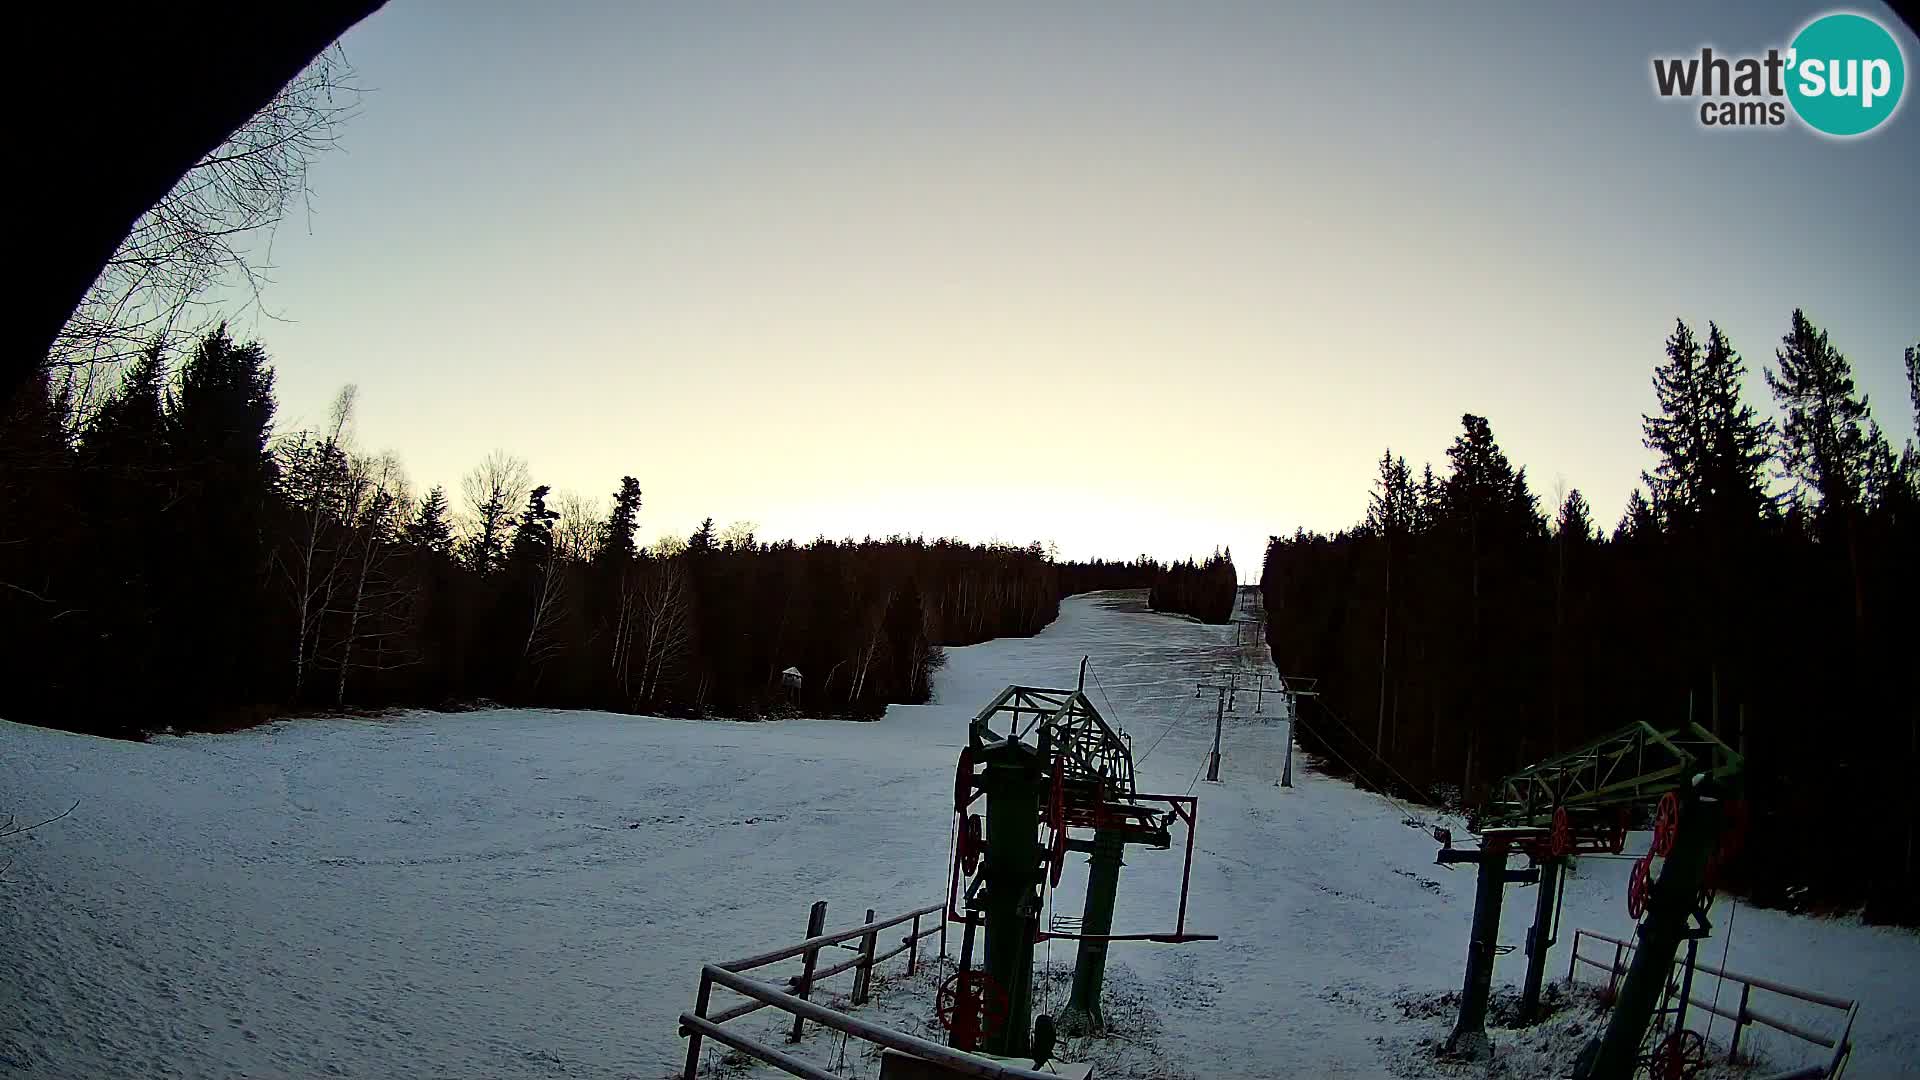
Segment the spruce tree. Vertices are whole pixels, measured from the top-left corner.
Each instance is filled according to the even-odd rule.
[[[699,527],[688,539],[686,550],[693,554],[708,554],[716,548],[714,519],[708,515]]]
[[[1700,472],[1702,509],[1715,529],[1728,533],[1748,532],[1756,521],[1771,516],[1776,508],[1766,491],[1765,470],[1770,459],[1773,430],[1741,396],[1741,385],[1747,371],[1737,352],[1716,324],[1709,322],[1709,334],[1699,373],[1705,437]]]
[[[538,485],[529,494],[526,507],[518,521],[509,552],[509,561],[521,565],[544,562],[553,550],[552,524],[560,515],[546,506],[546,497],[551,490],[549,485]]]
[[[1643,415],[1643,443],[1660,457],[1653,472],[1641,474],[1652,502],[1669,524],[1690,518],[1701,506],[1701,463],[1706,456],[1705,411],[1702,386],[1702,351],[1690,328],[1681,320],[1676,320],[1675,331],[1665,340],[1666,361],[1655,369],[1653,383],[1661,413],[1658,417]]]
[[[1627,505],[1613,535],[1614,542],[1644,543],[1656,539],[1659,533],[1659,523],[1654,509],[1640,488],[1636,487],[1630,494]]]
[[[160,617],[156,627],[162,677],[178,679],[178,700],[188,708],[236,704],[281,695],[283,688],[262,686],[267,666],[258,655],[265,647],[265,577],[269,564],[269,516],[275,503],[274,469],[268,446],[274,408],[273,375],[263,348],[256,343],[235,343],[221,326],[199,342],[183,366],[165,411],[167,452],[180,495],[165,511],[170,526],[157,542],[168,572],[155,576]]]
[[[1864,395],[1857,398],[1849,362],[1829,341],[1826,332],[1815,327],[1798,308],[1776,354],[1778,368],[1768,369],[1764,377],[1784,415],[1780,445],[1782,464],[1802,494],[1817,497],[1816,519],[1832,537],[1838,536],[1849,516],[1860,504],[1869,443],[1867,438],[1868,402]]]
[[[454,537],[447,497],[443,486],[436,485],[423,496],[411,521],[404,528],[404,538],[406,542],[421,550],[440,558],[450,558],[454,547]]]
[[[1558,512],[1554,530],[1555,538],[1564,543],[1584,544],[1594,542],[1597,538],[1597,531],[1592,520],[1590,506],[1582,493],[1576,488],[1569,491]],[[1639,494],[1636,488],[1635,497]]]
[[[629,475],[622,478],[603,532],[599,557],[605,560],[621,562],[632,560],[637,552],[635,537],[638,526],[638,516],[642,502],[642,493],[637,479]]]

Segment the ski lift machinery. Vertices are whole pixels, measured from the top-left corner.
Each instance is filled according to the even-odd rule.
[[[1130,741],[1109,724],[1082,690],[1013,685],[1002,691],[970,721],[968,743],[959,756],[954,789],[955,834],[945,917],[964,926],[959,970],[941,990],[938,1013],[954,1047],[1016,1057],[1028,1053],[1032,1006],[1032,962],[1035,943],[1057,938],[1078,942],[1071,997],[1053,1026],[1067,1034],[1094,1032],[1104,1027],[1099,1002],[1108,945],[1125,941],[1176,943],[1217,939],[1217,935],[1189,932],[1185,926],[1198,803],[1196,797],[1139,792]],[[1168,851],[1175,823],[1184,826],[1185,842],[1179,906],[1172,929],[1114,933],[1112,919],[1122,853],[1128,845]],[[1085,906],[1076,930],[1039,924],[1045,894],[1060,882],[1068,852],[1090,854]],[[976,932],[981,936],[981,966],[973,967]]]

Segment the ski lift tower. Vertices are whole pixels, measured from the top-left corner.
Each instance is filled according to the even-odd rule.
[[[1527,938],[1528,971],[1523,985],[1522,1014],[1527,1022],[1536,1018],[1546,956],[1552,945],[1561,867],[1567,856],[1582,852],[1621,853],[1634,811],[1654,807],[1653,848],[1634,864],[1627,905],[1637,923],[1638,948],[1603,1035],[1585,1048],[1574,1074],[1584,1080],[1625,1080],[1642,1064],[1663,1080],[1692,1075],[1683,1028],[1688,989],[1681,989],[1673,1032],[1648,1056],[1640,1050],[1682,940],[1691,952],[1713,929],[1707,919],[1717,867],[1734,853],[1742,839],[1745,804],[1736,800],[1745,766],[1742,757],[1696,723],[1663,732],[1639,721],[1570,752],[1556,755],[1501,780],[1468,827],[1480,837],[1479,849],[1456,849],[1447,830],[1434,829],[1442,848],[1436,862],[1477,864],[1478,879],[1460,1016],[1445,1045],[1449,1053],[1477,1056],[1485,1047],[1485,1021],[1505,884],[1538,883],[1535,919]],[[1526,853],[1532,866],[1509,871],[1508,855]]]
[[[1016,685],[1007,687],[973,719],[958,765],[955,793],[958,826],[946,918],[964,924],[960,969],[940,991],[938,1013],[954,1047],[1008,1056],[1024,1055],[1030,1047],[1034,943],[1057,937],[1079,941],[1071,998],[1060,1018],[1060,1031],[1098,1031],[1103,1023],[1099,1001],[1108,944],[1115,941],[1183,942],[1218,938],[1185,931],[1185,913],[1198,802],[1193,797],[1149,794],[1136,791],[1131,747],[1081,691]],[[1113,934],[1112,918],[1123,849],[1129,845],[1167,850],[1175,821],[1186,825],[1185,863],[1178,916],[1172,931]],[[1045,891],[1059,884],[1068,851],[1091,855],[1084,913],[1075,931],[1039,926]],[[983,936],[981,968],[972,968],[976,930]],[[970,809],[984,795],[985,817]]]

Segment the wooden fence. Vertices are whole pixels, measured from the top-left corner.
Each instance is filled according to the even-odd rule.
[[[703,1038],[711,1038],[807,1080],[845,1080],[813,1063],[722,1026],[726,1022],[772,1006],[794,1016],[788,1042],[798,1042],[807,1020],[870,1042],[939,1063],[963,1073],[992,1080],[1059,1080],[1053,1075],[1009,1066],[878,1025],[809,1001],[810,992],[820,981],[848,971],[855,972],[851,1004],[858,1006],[869,1001],[874,967],[906,952],[908,976],[917,970],[920,941],[937,934],[941,937],[940,956],[946,956],[943,905],[937,903],[877,921],[871,908],[861,926],[824,933],[826,901],[818,901],[810,908],[805,941],[727,963],[703,965],[694,1009],[679,1016],[680,1035],[690,1040],[682,1080],[696,1080]],[[743,973],[796,957],[802,958],[802,972],[779,985],[752,978]],[[857,941],[853,958],[822,968],[817,965],[822,950]],[[746,1000],[709,1014],[712,991],[716,984]],[[884,952],[877,951],[881,933],[904,924],[909,926],[898,945]],[[922,929],[922,919],[935,915],[939,924]]]
[[[1731,1063],[1738,1053],[1742,1032],[1748,1024],[1761,1024],[1833,1052],[1827,1066],[1785,1074],[1789,1077],[1839,1078],[1853,1049],[1849,1037],[1859,1010],[1859,1001],[1790,986],[1773,980],[1736,973],[1705,963],[1694,963],[1694,969],[1740,985],[1738,1002],[1730,1006],[1689,996],[1687,1005],[1734,1022],[1728,1059]],[[1634,948],[1632,943],[1592,931],[1575,929],[1567,977],[1571,984],[1579,965],[1584,964],[1608,972],[1606,999],[1610,1005],[1621,978],[1626,975]],[[1838,1034],[1823,1034],[1752,1006],[1751,999],[1755,989],[1835,1010],[1845,1015]],[[1614,946],[1612,958],[1597,959],[1580,953],[1581,942],[1588,939]],[[1684,966],[1685,960],[1678,957],[1675,964]]]

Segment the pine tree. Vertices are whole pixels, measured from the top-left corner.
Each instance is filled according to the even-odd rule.
[[[1691,516],[1702,504],[1701,462],[1706,457],[1705,409],[1702,381],[1702,352],[1691,330],[1683,320],[1676,320],[1675,330],[1665,342],[1666,361],[1655,369],[1653,383],[1662,414],[1657,417],[1643,415],[1643,442],[1661,458],[1653,472],[1641,475],[1651,495],[1651,502],[1669,523]]]
[[[629,475],[622,478],[603,532],[599,555],[601,559],[619,562],[630,561],[637,555],[635,538],[638,526],[638,516],[642,502],[642,493],[637,479]]]
[[[692,554],[704,554],[714,551],[716,547],[714,519],[708,515],[699,527],[688,539],[686,550]]]
[[[1374,533],[1392,539],[1412,532],[1419,516],[1419,497],[1413,486],[1410,471],[1404,456],[1396,459],[1389,448],[1380,461],[1375,490],[1370,494],[1367,527]]]
[[[1782,463],[1802,493],[1818,497],[1816,517],[1835,537],[1845,526],[1849,514],[1860,506],[1868,446],[1868,402],[1865,396],[1856,398],[1850,363],[1797,308],[1776,355],[1778,367],[1765,372],[1766,380],[1784,414],[1781,443]]]
[[[436,484],[423,496],[412,519],[404,526],[403,537],[406,543],[440,558],[451,558],[454,546],[454,537],[448,502],[444,488]]]
[[[1655,511],[1640,488],[1636,487],[1630,494],[1627,506],[1613,534],[1614,542],[1643,543],[1657,539],[1659,532],[1659,522]]]
[[[257,343],[235,344],[222,326],[200,341],[183,366],[166,408],[167,451],[180,496],[165,512],[171,525],[163,541],[166,578],[156,577],[160,614],[155,636],[163,657],[155,666],[180,683],[177,692],[188,708],[238,704],[283,694],[284,688],[262,686],[267,665],[257,655],[266,647],[265,575],[269,567],[268,516],[276,500],[275,472],[268,445],[274,411],[273,374],[264,351]]]
[[[1554,530],[1555,537],[1563,543],[1585,544],[1594,542],[1598,537],[1591,516],[1589,504],[1578,488],[1569,491],[1558,512]],[[1634,496],[1639,496],[1637,488]]]
[[[509,561],[517,564],[544,563],[553,550],[552,524],[560,515],[546,506],[546,498],[551,489],[548,485],[538,485],[529,493],[526,507],[518,521],[509,552]]]
[[[1539,534],[1544,526],[1537,513],[1537,500],[1527,485],[1524,468],[1516,470],[1497,444],[1486,419],[1469,413],[1462,417],[1464,431],[1446,451],[1453,470],[1440,486],[1440,500],[1443,515],[1459,526],[1474,530],[1490,526],[1515,539]]]
[[[83,444],[89,455],[99,464],[122,465],[150,462],[161,446],[163,437],[163,410],[167,375],[164,355],[159,343],[144,350],[126,372],[121,382],[87,424],[82,437]]]
[[[1433,471],[1432,464],[1424,464],[1422,478],[1417,494],[1416,527],[1418,532],[1423,534],[1432,530],[1438,522],[1441,511],[1440,487]]]
[[[1700,470],[1702,510],[1715,528],[1726,533],[1748,531],[1758,519],[1771,517],[1775,510],[1774,500],[1766,493],[1765,471],[1772,454],[1773,429],[1752,407],[1741,400],[1741,385],[1747,371],[1737,352],[1716,324],[1710,322],[1708,339],[1700,370],[1705,440]]]

